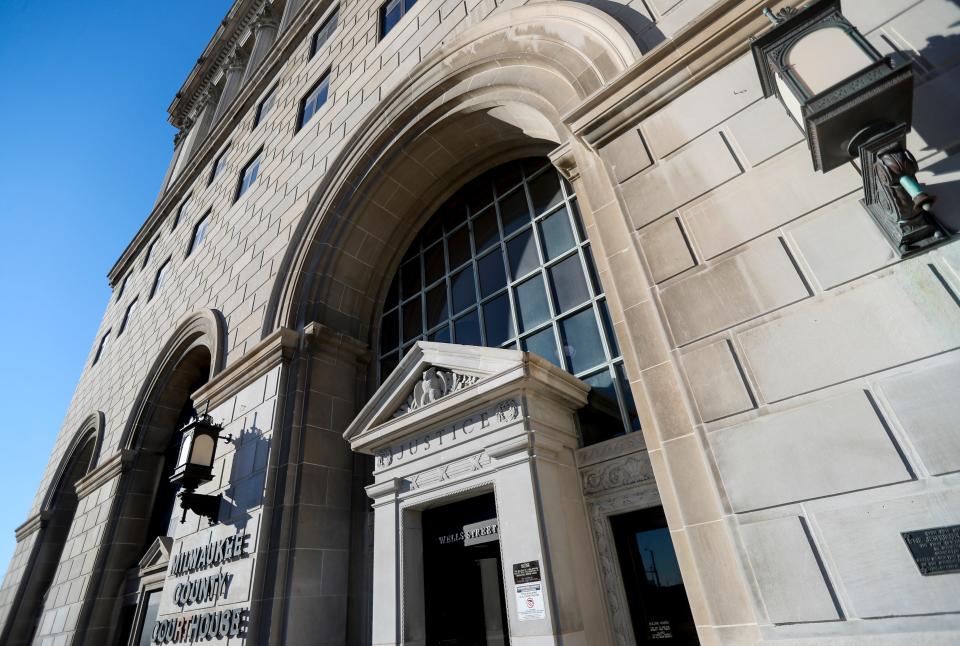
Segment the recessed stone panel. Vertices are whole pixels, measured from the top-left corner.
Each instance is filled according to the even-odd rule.
[[[859,283],[842,292],[794,308],[780,317],[739,333],[739,340],[763,401],[776,401],[952,349],[960,346],[960,311],[952,297],[925,264],[912,263],[898,267],[899,271]]]
[[[862,186],[862,180],[852,166],[846,165],[827,173],[818,173],[813,170],[810,154],[804,142],[794,146],[713,192],[709,197],[680,211],[688,231],[705,258],[711,258],[766,232],[770,231]]]
[[[755,166],[792,145],[803,140],[803,133],[789,115],[783,103],[775,97],[760,101],[730,118],[727,123],[728,129],[749,163]]]
[[[830,205],[802,219],[788,232],[821,287],[828,289],[876,270],[897,260],[897,256],[877,225],[859,202],[859,196],[854,195]]]
[[[922,576],[900,532],[960,524],[960,491],[952,490],[920,494],[814,513],[812,517],[824,541],[824,548],[831,558],[832,570],[837,572],[855,616],[863,618],[960,612],[960,575]]]
[[[622,182],[650,165],[652,161],[647,151],[639,131],[635,129],[631,129],[621,135],[602,148],[599,152],[604,161],[611,167],[618,182]]]
[[[660,282],[678,274],[696,265],[684,236],[678,218],[670,217],[657,222],[642,230],[639,241],[650,269],[651,275],[655,282]]]
[[[748,54],[741,57],[675,99],[642,123],[648,142],[655,157],[662,158],[762,97],[759,81],[752,57]]]
[[[754,405],[743,379],[728,340],[723,340],[697,349],[683,355],[683,363],[702,421],[707,422],[751,409]]]
[[[960,391],[960,357],[955,356],[950,363],[907,373],[894,375],[879,381],[879,388],[929,473],[937,475],[960,470],[960,433],[958,429],[958,419],[957,396]]]
[[[742,252],[668,286],[661,291],[661,302],[671,330],[678,345],[682,345],[807,297],[809,293],[779,238],[767,238],[753,245]]]
[[[864,393],[857,391],[777,413],[711,433],[709,439],[726,492],[735,511],[740,512],[770,507],[908,480],[910,476],[875,411]]]
[[[835,620],[840,618],[800,518],[793,516],[741,525],[740,531],[770,622],[777,624]]]
[[[710,132],[699,138],[670,157],[663,159],[655,166],[631,178],[622,185],[623,198],[634,226],[639,229],[681,205],[706,193],[717,186],[741,173],[741,169],[718,132]]]

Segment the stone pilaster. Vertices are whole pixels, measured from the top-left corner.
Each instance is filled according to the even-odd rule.
[[[212,123],[218,122],[233,101],[242,86],[242,82],[247,64],[247,57],[235,49],[228,57],[224,65],[224,74],[225,78],[223,90],[221,94],[214,113]]]
[[[279,23],[273,10],[272,5],[268,3],[261,9],[252,27],[254,42],[253,49],[241,83],[246,84],[259,68],[274,44],[278,31]]]

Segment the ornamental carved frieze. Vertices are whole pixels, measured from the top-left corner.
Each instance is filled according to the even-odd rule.
[[[414,387],[412,392],[407,399],[397,410],[392,417],[396,418],[423,407],[442,398],[471,386],[480,380],[478,376],[466,375],[452,371],[430,367],[423,372],[421,379]]]
[[[585,495],[591,495],[629,485],[653,480],[653,471],[646,452],[633,454],[587,467],[581,469],[582,484]]]

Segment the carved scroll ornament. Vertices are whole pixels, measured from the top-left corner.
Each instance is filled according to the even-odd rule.
[[[438,369],[433,366],[425,370],[420,381],[414,387],[412,392],[405,402],[401,405],[392,416],[396,418],[423,407],[428,404],[473,385],[480,379],[476,376],[466,375],[449,370]]]

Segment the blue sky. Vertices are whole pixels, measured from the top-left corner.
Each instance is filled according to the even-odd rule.
[[[175,129],[167,123],[166,108],[232,3],[228,0],[169,0],[160,5],[139,0],[0,0],[0,78],[3,84],[0,102],[0,217],[0,337],[4,342],[0,356],[0,402],[3,448],[0,452],[0,568],[4,573],[15,546],[13,530],[25,520],[110,294],[105,275],[151,210],[170,157]]]

